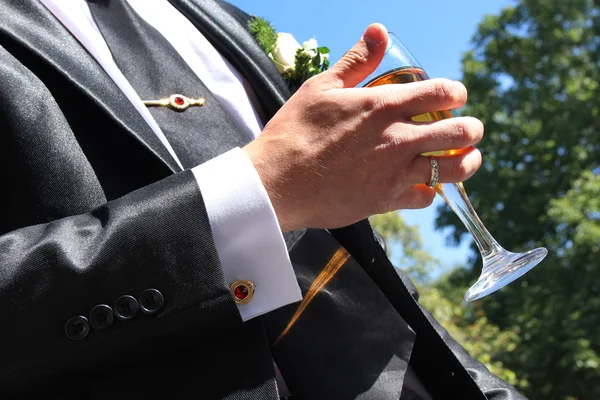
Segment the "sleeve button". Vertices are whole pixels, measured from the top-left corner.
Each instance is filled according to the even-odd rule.
[[[94,330],[104,330],[109,328],[112,324],[114,320],[113,310],[107,305],[102,304],[94,306],[90,312],[89,318],[89,322],[91,326]]]
[[[140,294],[139,299],[140,307],[142,311],[147,314],[153,314],[159,311],[163,307],[164,303],[164,298],[161,292],[155,289],[146,289]]]
[[[114,308],[114,313],[117,318],[122,321],[127,321],[131,320],[137,316],[139,309],[139,305],[137,300],[133,296],[125,295],[120,297],[115,301]]]
[[[86,338],[89,333],[90,329],[90,325],[87,318],[83,316],[77,316],[69,319],[65,325],[65,332],[68,338],[75,341],[80,341]]]

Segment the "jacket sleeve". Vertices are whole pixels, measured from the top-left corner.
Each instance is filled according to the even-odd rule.
[[[91,360],[113,351],[126,349],[153,337],[168,334],[191,325],[211,321],[207,326],[234,325],[242,321],[226,285],[213,242],[209,225],[199,189],[191,172],[186,171],[134,192],[120,199],[106,203],[89,213],[65,218],[48,223],[15,230],[0,237],[0,319],[3,327],[0,331],[0,343],[4,343],[0,365],[0,387],[17,379],[71,367],[84,360]],[[119,297],[129,295],[141,302],[140,293],[149,288],[158,290],[163,295],[164,305],[149,316],[139,311],[131,321],[114,320],[109,329],[101,331],[92,330],[81,340],[75,341],[66,336],[66,324],[71,317],[81,316],[91,319],[90,312],[95,305],[104,304],[113,307]]]
[[[227,286],[215,247],[202,195],[192,172],[188,171],[169,176],[115,200],[105,201],[94,173],[77,144],[63,115],[49,93],[35,77],[0,48],[0,141],[2,176],[2,215],[7,217],[0,226],[0,394],[46,379],[87,368],[103,368],[127,359],[134,361],[161,351],[161,340],[184,333],[195,340],[243,325],[240,315]],[[129,317],[106,322],[111,317],[105,312],[103,321],[90,314],[96,305],[107,305],[116,313],[120,303]],[[34,222],[12,226],[8,221],[26,220],[22,217],[7,215],[7,209],[26,210]],[[40,199],[17,208],[11,198],[30,199]],[[102,331],[91,326],[94,321],[110,325]],[[43,210],[53,210],[62,216],[49,218]],[[72,199],[85,199],[96,196],[75,206]],[[156,289],[162,296],[146,290]],[[75,323],[66,323],[75,316]],[[54,169],[62,172],[52,175]]]

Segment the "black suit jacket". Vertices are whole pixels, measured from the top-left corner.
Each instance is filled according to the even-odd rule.
[[[286,235],[286,243],[303,292],[336,253],[348,251],[351,255],[340,271],[316,297],[285,337],[275,344],[277,337],[288,325],[298,305],[289,306],[243,324],[223,276],[200,191],[190,171],[179,172],[171,157],[129,101],[91,56],[41,4],[32,0],[0,0],[0,289],[0,395],[4,398],[140,398],[144,396],[193,397],[205,399],[277,399],[272,359],[276,361],[296,399],[390,399],[399,397],[408,361],[435,398],[485,399],[515,399],[521,396],[468,355],[417,302],[418,296],[409,280],[392,267],[366,221],[330,232],[307,230]],[[285,83],[244,27],[249,16],[230,5],[209,0],[175,0],[171,1],[251,83],[268,120],[290,96]],[[112,304],[122,295],[137,297],[147,288],[159,288],[166,302],[158,314],[140,314],[132,321],[115,321],[108,330],[91,332],[83,341],[71,341],[64,333],[65,322],[74,315],[86,316],[95,304]],[[206,159],[231,147],[227,138],[208,145]]]

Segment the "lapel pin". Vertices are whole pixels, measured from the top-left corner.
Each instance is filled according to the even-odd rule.
[[[151,100],[143,101],[144,105],[148,107],[167,107],[172,109],[176,111],[182,112],[193,106],[197,106],[199,107],[203,106],[205,102],[204,98],[193,99],[179,94],[173,94],[167,98],[158,100]]]

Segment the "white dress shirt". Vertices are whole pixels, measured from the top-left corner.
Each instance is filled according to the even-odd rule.
[[[252,281],[257,285],[253,299],[247,304],[237,306],[244,321],[302,299],[301,294],[274,211],[262,182],[252,163],[243,150],[236,148],[192,169],[201,191],[213,233],[214,240],[227,283],[240,279]],[[162,34],[209,89],[235,123],[252,139],[256,138],[262,130],[262,125],[245,87],[249,87],[239,72],[226,60],[217,51],[190,22],[166,0],[127,0],[139,15]],[[138,95],[114,62],[111,53],[94,20],[85,0],[40,0],[89,52],[119,87],[146,121],[181,168],[181,163],[167,139],[142,101]]]

